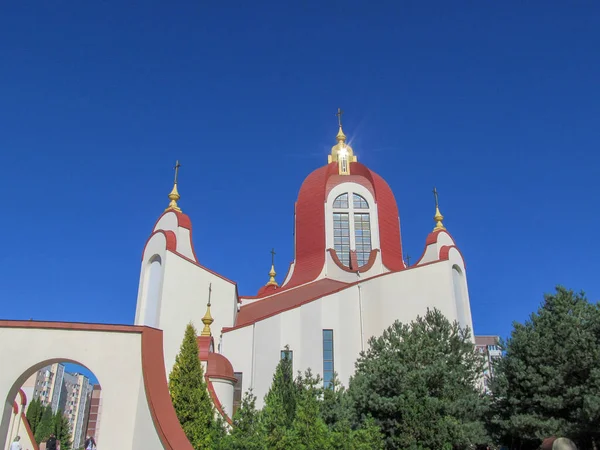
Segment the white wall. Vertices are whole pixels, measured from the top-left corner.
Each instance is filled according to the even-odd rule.
[[[169,375],[182,342],[186,326],[191,321],[195,326],[199,335],[203,327],[201,320],[206,312],[209,293],[209,284],[211,287],[211,313],[214,320],[211,330],[218,346],[220,332],[223,327],[229,327],[233,325],[237,304],[236,288],[234,284],[217,276],[171,252],[166,252],[164,267],[164,275],[159,326],[163,333],[166,371]]]
[[[262,408],[264,395],[268,392],[281,352],[287,343],[293,352],[293,363],[294,373],[311,368],[314,373],[323,374],[322,329],[332,329],[334,334],[334,368],[345,387],[354,371],[354,364],[361,350],[366,349],[368,338],[379,335],[396,320],[407,323],[425,314],[428,308],[438,308],[451,322],[458,319],[453,278],[453,266],[461,263],[456,255],[451,251],[450,260],[376,277],[333,294],[260,321],[254,324],[224,334],[223,354],[232,362],[235,371],[243,372],[243,392],[252,387],[257,399],[257,406]],[[467,295],[464,320],[471,324]],[[465,293],[467,288],[463,277]]]
[[[211,381],[216,394],[226,415],[231,418],[233,417],[233,408],[234,386],[233,382],[226,380],[219,379],[215,378],[210,378],[210,382]]]

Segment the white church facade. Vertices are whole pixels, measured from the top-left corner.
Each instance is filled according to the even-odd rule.
[[[178,207],[177,172],[169,206],[158,219],[143,250],[135,324],[162,329],[165,371],[170,373],[180,347],[186,325],[191,321],[202,331],[198,341],[210,391],[218,410],[228,419],[232,414],[235,384],[244,392],[252,388],[260,408],[270,386],[275,369],[287,346],[295,371],[310,369],[328,383],[334,371],[346,387],[360,351],[366,349],[370,337],[379,335],[396,320],[409,322],[429,308],[437,308],[451,320],[473,329],[464,259],[453,238],[444,227],[436,198],[435,229],[426,235],[425,248],[419,260],[409,267],[403,259],[398,208],[392,191],[384,179],[358,161],[342,130],[341,124],[327,164],[310,173],[302,184],[295,206],[294,258],[282,283],[277,284],[273,266],[270,281],[253,297],[240,296],[235,282],[209,269],[198,260],[192,240],[192,221]]]

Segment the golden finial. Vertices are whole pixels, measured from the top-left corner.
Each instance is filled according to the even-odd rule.
[[[214,320],[211,315],[210,309],[211,305],[211,293],[212,291],[211,284],[209,284],[209,296],[207,306],[207,310],[203,318],[202,317],[202,322],[204,325],[204,327],[201,333],[201,336],[212,336],[210,326],[214,321]]]
[[[444,218],[439,209],[438,194],[437,190],[434,186],[433,192],[435,200],[436,211],[435,214],[434,219],[436,222],[436,226],[435,226],[433,231],[436,232],[434,231],[446,230],[442,222]]]
[[[176,161],[175,170],[174,185],[172,190],[168,196],[170,200],[169,206],[167,207],[165,211],[170,210],[174,210],[181,213],[181,209],[178,207],[177,202],[180,198],[177,188],[178,178],[178,171],[180,166],[179,161]]]
[[[336,135],[337,144],[332,147],[331,153],[328,157],[328,163],[334,162],[338,162],[338,173],[341,175],[350,175],[350,163],[357,162],[357,158],[354,155],[352,147],[346,143],[346,136],[342,129],[342,116],[344,112],[339,107],[336,115],[338,118],[338,124],[339,128],[337,136]]]
[[[269,273],[270,278],[267,284],[267,286],[272,285],[278,288],[278,284],[275,279],[276,273],[274,266],[274,257],[276,253],[275,252],[273,248],[271,251],[272,260],[272,264],[271,269]]]

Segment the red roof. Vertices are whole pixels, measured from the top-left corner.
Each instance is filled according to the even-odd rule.
[[[207,365],[207,371],[206,375],[210,378],[224,379],[232,381],[235,383],[237,380],[234,375],[234,371],[231,362],[224,356],[221,354],[212,352],[208,354]]]
[[[272,296],[241,307],[237,315],[235,326],[230,328],[223,328],[224,332],[249,325],[255,322],[279,313],[302,305],[347,287],[350,284],[328,279],[323,279],[292,289],[283,290]]]
[[[399,217],[395,198],[388,184],[378,175],[363,165],[357,162],[353,162],[350,169],[352,176],[339,176],[336,163],[332,163],[317,169],[307,176],[301,187],[296,204],[295,243],[296,250],[294,271],[290,280],[283,288],[298,286],[313,281],[320,275],[325,263],[325,211],[324,204],[330,190],[335,186],[341,183],[350,181],[358,183],[364,186],[372,192],[378,207],[380,243],[383,264],[390,270],[395,271],[405,269],[402,257]]]

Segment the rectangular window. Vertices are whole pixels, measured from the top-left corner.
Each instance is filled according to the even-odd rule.
[[[323,329],[323,377],[324,387],[326,388],[330,387],[333,378],[334,368],[334,360],[333,337],[333,329]]]
[[[357,260],[359,267],[367,264],[371,251],[371,239],[370,218],[368,213],[355,213],[354,217],[355,239]]]
[[[234,376],[237,380],[234,387],[233,406],[233,410],[232,417],[241,405],[242,401],[242,388],[243,372],[234,372]]]
[[[293,351],[291,350],[281,350],[280,358],[283,360],[284,359],[288,359],[293,362]]]
[[[350,260],[350,238],[349,213],[333,213],[334,225],[334,248],[338,257],[343,265],[349,266]]]

